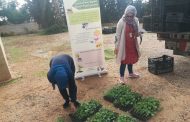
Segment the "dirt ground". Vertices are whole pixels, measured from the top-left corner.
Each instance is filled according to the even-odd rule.
[[[68,114],[71,112],[70,108],[64,110],[62,106],[63,104],[63,100],[59,93],[57,87],[55,91],[52,88],[46,77],[50,57],[58,53],[66,53],[71,54],[68,33],[59,34],[46,36],[36,35],[30,35],[18,36],[2,38],[5,48],[12,73],[14,78],[18,78],[10,83],[5,85],[1,85],[0,90],[0,122],[52,122],[56,121],[56,118],[60,116],[64,118],[66,122],[70,121]],[[143,38],[143,42],[141,48],[142,55],[138,63],[134,65],[134,70],[139,73],[140,73],[141,77],[137,79],[128,79],[129,84],[133,90],[142,94],[145,96],[152,96],[160,100],[161,104],[161,109],[156,116],[149,120],[149,122],[190,122],[190,58],[186,57],[172,55],[172,51],[164,49],[164,41],[161,42],[156,39],[156,34],[146,33]],[[101,102],[104,106],[117,112],[126,113],[114,108],[112,104],[103,100],[103,95],[105,91],[113,87],[116,83],[119,76],[118,71],[119,66],[116,64],[114,59],[106,61],[106,63],[109,73],[100,78],[98,76],[88,77],[83,81],[77,80],[78,92],[78,99],[82,102],[92,99],[96,99]],[[147,67],[147,63],[148,57],[154,57],[163,55],[164,54],[174,56],[175,62],[174,72],[161,75],[154,75],[148,72]],[[114,34],[104,35],[104,40],[105,48],[109,48],[114,46],[113,44]]]

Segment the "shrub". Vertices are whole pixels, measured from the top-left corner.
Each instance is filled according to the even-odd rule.
[[[129,86],[123,85],[118,85],[114,87],[106,92],[104,96],[104,99],[108,101],[112,102],[116,99],[117,99],[126,94],[129,94],[127,93],[132,91],[131,90]]]
[[[10,33],[5,32],[3,33],[2,31],[1,36],[2,37],[15,36],[15,33],[13,32],[8,32]]]
[[[55,34],[69,31],[67,29],[67,28],[56,24],[54,25],[53,25],[43,31],[42,34],[47,35],[51,34]]]
[[[92,100],[90,102],[84,103],[81,105],[73,115],[70,115],[72,120],[78,122],[82,122],[84,121],[89,117],[97,112],[102,106],[99,102]]]
[[[86,122],[114,122],[114,120],[116,120],[118,114],[114,112],[104,108],[102,108],[102,110],[101,108],[99,112],[98,112],[89,120]]]
[[[134,106],[131,112],[133,116],[139,119],[143,120],[147,120],[155,115],[157,111],[158,111],[160,106],[160,102],[154,98],[150,97],[149,98],[145,98],[141,100],[141,101],[134,105]]]
[[[119,117],[118,117],[116,122],[138,122],[138,120],[137,119],[132,117],[133,116],[125,115],[119,115]]]

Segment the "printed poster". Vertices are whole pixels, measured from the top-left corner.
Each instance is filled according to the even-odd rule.
[[[100,13],[99,0],[64,0],[65,10],[67,21],[69,32],[71,44],[72,51],[76,69],[76,78],[82,78],[86,76],[94,75],[98,74],[107,73],[105,66],[104,50],[103,45],[102,35],[101,18]]]

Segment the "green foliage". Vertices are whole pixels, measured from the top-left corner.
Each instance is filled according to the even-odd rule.
[[[5,1],[4,0],[0,0],[0,8],[1,10]]]
[[[147,97],[149,98],[145,98],[141,101],[134,105],[134,107],[132,111],[132,115],[142,120],[147,120],[155,115],[157,111],[158,111],[160,106],[160,102],[156,99],[151,97]]]
[[[61,28],[64,26],[66,26],[66,20],[64,10],[63,1],[61,0],[52,0],[54,1],[48,0],[27,0],[27,4],[29,9],[29,11],[31,15],[38,24],[41,27],[39,28],[47,29],[46,32],[51,34],[61,32],[65,31]],[[58,24],[59,28],[57,26]]]
[[[108,60],[113,59],[115,57],[113,49],[105,49],[104,51],[105,55],[105,59]]]
[[[78,121],[84,121],[90,116],[96,113],[102,106],[99,102],[92,100],[90,102],[84,103],[81,105],[73,115],[73,118]]]
[[[143,8],[143,5],[142,0],[135,0],[133,3],[134,7],[135,6],[137,10],[137,16],[138,18],[142,18],[143,14],[142,16],[143,13],[143,9],[142,11]]]
[[[142,16],[146,16],[151,14],[151,4],[148,2],[146,2],[142,4]]]
[[[151,8],[149,3],[147,2],[142,2],[142,0],[99,0],[100,4],[100,8],[101,14],[102,23],[108,23],[117,22],[122,16],[125,10],[128,5],[134,5],[136,7],[137,11],[137,17],[141,18],[146,15],[149,15],[151,11]]]
[[[23,13],[19,11],[15,10],[12,11],[12,10],[7,9],[6,12],[6,14],[5,14],[8,19],[8,21],[14,24],[19,24],[24,22],[25,21],[25,17]]]
[[[64,118],[62,117],[57,117],[56,122],[64,122]]]
[[[49,26],[54,24],[54,20],[52,8],[52,3],[51,5],[50,0],[27,0],[27,4],[29,9],[30,14],[39,25],[41,28],[45,28],[49,27]]]
[[[66,26],[67,25],[66,21],[66,17],[65,13],[63,0],[53,0],[51,4],[52,4],[52,8],[54,16],[54,21],[55,19],[54,24],[55,24],[63,26]]]
[[[13,1],[7,4],[7,7],[4,7],[0,12],[3,17],[7,17],[7,21],[8,21],[14,24],[19,24],[29,20],[30,18],[27,8],[26,4],[25,6],[24,4],[20,9],[16,9],[17,5],[17,2],[13,0]]]
[[[132,108],[136,103],[140,101],[142,96],[140,94],[133,92],[128,92],[128,93],[123,95],[119,98],[114,101],[114,104],[117,108],[118,107],[123,110],[128,110]]]
[[[0,34],[1,38],[2,37],[15,36],[15,33],[14,32],[6,33],[8,32],[3,32],[1,33]]]
[[[131,1],[133,0],[99,0],[100,4],[101,18],[103,23],[109,23],[118,21],[122,16],[127,5],[128,5],[133,2]]]
[[[25,21],[28,21],[31,17],[38,23],[41,28],[46,28],[50,26],[55,24],[62,25],[66,26],[66,20],[63,0],[26,0],[27,4],[23,5],[19,10],[16,9],[17,5],[17,3],[13,0],[13,2],[10,2],[7,8],[3,7],[2,5],[4,0],[0,0],[0,15],[4,17],[7,16],[8,20],[12,23],[16,24],[21,23]],[[117,22],[122,16],[124,12],[127,5],[131,4],[135,6],[137,10],[137,16],[141,18],[145,15],[150,15],[151,9],[150,5],[148,2],[144,3],[140,0],[99,0],[100,6],[101,15],[102,23],[108,23]],[[6,21],[2,22],[0,22],[0,25],[5,24],[6,24]]]
[[[138,120],[128,115],[119,115],[119,117],[118,117],[116,122],[138,122]]]
[[[131,90],[129,86],[125,85],[118,85],[114,87],[105,93],[104,98],[105,99],[111,102],[112,102],[117,99],[126,94],[129,94],[127,93],[132,91]]]
[[[59,33],[63,32],[67,32],[68,31],[67,28],[56,24],[54,25],[53,25],[43,31],[42,34],[46,35]]]
[[[116,121],[117,117],[117,113],[116,113],[104,108],[101,108],[103,109],[99,109],[101,110],[95,114],[88,122],[114,122],[115,119]]]
[[[133,2],[133,0],[117,0],[117,8],[118,18],[120,19],[122,17],[127,6],[132,4]]]

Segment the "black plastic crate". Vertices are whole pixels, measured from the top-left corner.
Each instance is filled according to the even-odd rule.
[[[102,30],[103,35],[104,34],[109,34],[117,32],[116,31],[116,27],[104,27]]]
[[[157,75],[160,74],[171,72],[172,72],[174,68],[173,69],[174,65],[174,58],[170,56],[164,55],[162,57],[152,58],[148,58],[148,68],[149,72],[150,72]]]
[[[181,23],[179,22],[184,22],[184,13],[180,12],[168,12],[166,16],[166,22],[174,22],[179,23],[177,22]]]

